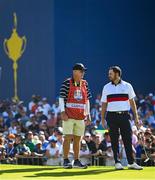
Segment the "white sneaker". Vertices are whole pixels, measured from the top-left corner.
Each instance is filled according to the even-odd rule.
[[[133,164],[128,164],[128,169],[129,169],[142,170],[143,168],[144,167],[140,166],[134,162]]]
[[[115,169],[118,170],[123,170],[124,168],[121,163],[116,163],[115,165]]]

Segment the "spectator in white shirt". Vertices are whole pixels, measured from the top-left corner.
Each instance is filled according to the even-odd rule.
[[[61,111],[60,112],[59,101],[57,99],[56,102],[52,105],[52,109],[55,114],[56,118],[58,115]]]
[[[107,147],[106,154],[105,165],[108,166],[113,166],[115,163],[113,155],[113,153],[111,145],[108,145]]]
[[[54,138],[50,140],[50,144],[47,146],[46,153],[46,157],[48,158],[47,163],[47,165],[59,166],[61,163],[61,159],[59,146],[57,144],[57,140],[58,139]]]
[[[48,102],[46,97],[42,98],[42,106],[44,113],[44,115],[48,116],[48,113],[51,109],[51,107],[49,103]]]
[[[91,163],[91,152],[90,152],[86,142],[87,141],[83,140],[81,142],[80,155],[80,159],[83,164],[90,165]]]
[[[16,125],[16,121],[12,121],[11,124],[11,125],[8,130],[9,132],[9,134],[17,134],[17,132],[16,127],[17,129]]]

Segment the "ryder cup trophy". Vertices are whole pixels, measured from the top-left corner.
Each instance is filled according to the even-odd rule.
[[[14,26],[12,32],[12,33],[9,39],[5,39],[3,44],[4,46],[4,50],[8,57],[9,58],[13,61],[13,69],[14,85],[14,97],[12,99],[17,102],[19,101],[19,99],[17,91],[17,73],[18,65],[17,63],[20,58],[24,52],[26,47],[26,38],[25,36],[21,37],[18,35],[17,30],[17,18],[16,13],[12,14],[14,15]]]

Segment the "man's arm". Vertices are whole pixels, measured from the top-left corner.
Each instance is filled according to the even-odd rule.
[[[90,102],[91,101],[87,100],[86,106],[86,110],[87,120],[88,118],[91,122],[90,108]]]
[[[104,129],[105,126],[105,115],[107,108],[108,103],[107,102],[107,94],[105,86],[104,86],[102,91],[102,95],[101,99],[102,105],[101,115],[102,119],[102,125]]]
[[[134,115],[135,123],[138,128],[139,125],[139,120],[138,115],[137,108],[134,98],[130,99],[129,98],[130,105]]]
[[[65,112],[65,100],[68,96],[69,88],[69,83],[70,85],[69,79],[66,79],[62,84],[60,89],[59,102],[60,109],[61,113],[61,119],[65,121],[68,120],[68,116],[67,115]]]
[[[59,103],[61,114],[61,119],[65,121],[69,120],[68,119],[68,117],[66,113],[65,112],[65,105],[64,98],[59,97],[61,98],[59,98]]]
[[[89,125],[91,121],[90,108],[90,100],[92,97],[92,96],[87,80],[86,82],[87,96],[88,99],[86,103],[86,109],[87,121],[87,125]]]
[[[103,102],[102,105],[102,109],[101,113],[102,119],[102,125],[104,129],[105,126],[105,115],[107,108],[107,102]]]

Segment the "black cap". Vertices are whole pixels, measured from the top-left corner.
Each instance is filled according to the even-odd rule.
[[[88,69],[81,63],[76,63],[73,68],[73,70],[77,70],[86,71]]]

